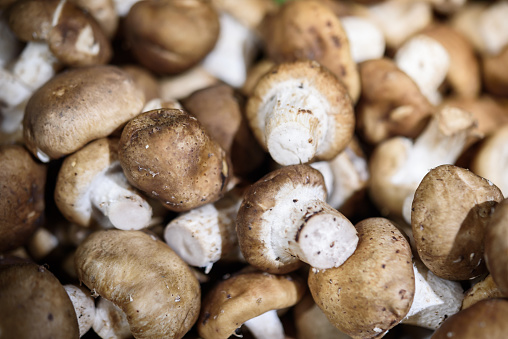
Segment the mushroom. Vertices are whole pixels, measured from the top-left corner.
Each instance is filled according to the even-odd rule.
[[[465,292],[464,298],[462,304],[462,309],[465,309],[484,299],[501,298],[505,295],[500,290],[493,279],[491,273],[482,280],[478,282]]]
[[[105,35],[110,39],[114,37],[117,31],[118,26],[119,22],[119,16],[116,10],[114,0],[70,0],[75,4],[89,13],[95,19],[102,29]]]
[[[95,319],[95,313],[96,311],[94,299],[91,297],[90,292],[85,288],[81,286],[77,286],[72,284],[67,284],[63,286],[70,298],[77,316],[79,328],[79,336],[81,337],[85,334],[91,329]]]
[[[125,29],[126,41],[130,44],[132,53],[143,66],[157,73],[172,74],[180,73],[198,64],[214,47],[219,36],[220,26],[218,14],[212,5],[208,1],[192,0],[185,1],[140,1],[133,5],[125,18]]]
[[[132,335],[126,314],[112,302],[99,296],[96,303],[95,314],[93,325],[94,332],[102,338],[107,339],[127,339],[132,338]]]
[[[35,92],[28,102],[23,123],[23,132],[27,148],[42,161],[48,161],[75,152],[89,142],[107,136],[139,113],[145,102],[144,94],[136,85],[128,74],[116,66],[94,66],[70,70],[54,77]]]
[[[465,339],[488,338],[505,338],[508,331],[508,324],[505,320],[505,316],[508,311],[508,300],[504,299],[487,299],[479,302],[468,308],[457,313],[446,320],[433,334],[432,339],[443,339],[456,338]]]
[[[123,130],[119,145],[119,160],[125,174],[130,183],[150,196],[162,202],[167,209],[180,212],[186,211],[218,200],[226,190],[230,171],[225,152],[216,141],[209,136],[197,119],[183,110],[163,108],[142,113],[130,121]]]
[[[421,181],[415,192],[411,210],[411,224],[417,252],[424,264],[436,275],[442,278],[452,280],[466,280],[478,276],[486,271],[484,260],[484,240],[492,210],[503,198],[501,191],[489,181],[465,169],[451,165],[441,165],[429,171]]]
[[[50,231],[45,227],[39,227],[26,243],[26,247],[30,255],[33,260],[40,261],[47,258],[51,253],[61,245],[61,241]]]
[[[482,57],[482,72],[486,90],[490,93],[501,96],[508,96],[508,73],[505,68],[508,61],[508,41],[504,48],[497,55],[491,56],[486,55]]]
[[[187,97],[196,91],[219,83],[219,80],[204,69],[201,65],[197,65],[189,70],[172,76],[162,76],[159,80],[160,95],[162,100],[178,100]]]
[[[55,201],[59,209],[66,219],[81,226],[88,227],[95,222],[104,227],[114,227],[126,230],[136,230],[144,228],[150,224],[152,215],[152,208],[143,196],[128,183],[118,159],[118,139],[106,138],[101,138],[90,143],[81,149],[65,158],[59,171],[54,194]]]
[[[358,245],[355,252],[339,267],[323,270],[311,269],[308,278],[309,288],[316,303],[325,314],[331,323],[341,331],[353,337],[360,338],[372,338],[381,337],[389,330],[399,323],[408,313],[412,304],[415,291],[415,280],[411,258],[411,250],[408,242],[393,223],[387,219],[381,218],[367,218],[356,224],[359,238]]]
[[[237,329],[245,325],[254,336],[259,339],[265,338],[284,339],[284,330],[275,310],[293,306],[301,299],[305,291],[305,283],[297,275],[281,274],[277,275],[251,270],[238,273],[216,284],[205,296],[197,325],[199,335],[205,339],[226,339],[235,334]]]
[[[72,303],[64,288],[56,277],[44,266],[40,266],[26,260],[17,258],[10,258],[1,256],[0,261],[0,330],[3,338],[51,338],[60,339],[79,338],[79,329],[76,314]]]
[[[344,85],[353,102],[357,102],[360,92],[360,81],[357,66],[352,57],[349,42],[340,20],[328,6],[321,1],[310,0],[306,1],[289,1],[284,3],[276,13],[266,15],[259,28],[266,50],[268,57],[278,63],[309,59],[314,60],[328,69],[339,78]]]
[[[508,251],[508,243],[507,239],[508,235],[508,226],[507,222],[508,216],[508,199],[503,199],[496,207],[486,229],[485,242],[485,255],[486,263],[494,281],[503,295],[508,297],[508,261],[506,255]]]
[[[94,232],[77,248],[75,260],[78,277],[91,291],[112,302],[126,313],[132,334],[137,338],[150,338],[159,337],[182,338],[192,327],[198,316],[200,305],[200,288],[199,283],[186,264],[165,244],[154,237],[139,231],[108,230]]]
[[[350,45],[352,57],[355,62],[358,63],[368,60],[382,58],[385,52],[385,40],[382,31],[369,19],[358,16],[342,16],[340,20],[348,38]]]
[[[161,97],[161,93],[159,84],[158,80],[151,72],[144,68],[138,65],[132,64],[122,66],[122,69],[128,73],[143,91],[145,96],[145,101],[148,102],[153,99]]]
[[[260,79],[247,103],[246,113],[250,125],[257,140],[270,154],[275,161],[282,165],[288,165],[306,163],[312,160],[330,160],[346,147],[353,135],[355,119],[351,102],[345,89],[339,80],[331,73],[314,61],[300,61],[291,63],[286,63],[278,65]]]
[[[323,269],[340,266],[355,250],[358,239],[355,228],[347,218],[326,203],[326,191],[323,178],[320,172],[307,165],[285,166],[269,173],[260,179],[247,190],[237,216],[237,231],[241,251],[247,261],[254,267],[272,273],[285,273],[297,269],[303,261],[316,268]]]
[[[17,247],[26,243],[30,237],[42,223],[44,215],[45,205],[44,194],[46,179],[47,168],[34,160],[31,155],[24,147],[17,145],[2,145],[0,148],[0,161],[2,168],[0,175],[0,253]]]

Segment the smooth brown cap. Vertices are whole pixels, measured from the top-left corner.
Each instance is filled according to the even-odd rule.
[[[487,265],[493,279],[501,292],[506,296],[508,296],[508,200],[504,198],[496,207],[488,226],[485,241],[485,257]]]

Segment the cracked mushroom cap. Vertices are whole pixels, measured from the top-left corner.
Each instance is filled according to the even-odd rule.
[[[488,226],[485,241],[485,257],[488,268],[494,281],[502,293],[506,296],[508,296],[508,216],[508,200],[505,199],[497,205]]]
[[[289,165],[308,162],[314,158],[318,160],[331,160],[346,147],[353,135],[354,130],[355,118],[351,101],[342,83],[329,71],[314,61],[298,61],[290,63],[284,63],[274,67],[259,80],[248,101],[246,110],[247,118],[255,136],[260,144],[269,151],[273,159],[282,165]]]
[[[451,165],[441,165],[429,171],[420,183],[416,190],[412,204],[411,223],[417,252],[425,265],[437,276],[451,280],[465,280],[473,278],[485,272],[486,268],[484,260],[484,240],[492,210],[503,198],[501,191],[491,182],[465,169]]]
[[[44,161],[55,159],[74,152],[93,140],[106,137],[140,112],[145,102],[145,96],[129,75],[118,67],[108,65],[106,66],[92,66],[70,70],[55,76],[33,94],[27,105],[23,122],[23,130],[24,138],[27,148],[40,159]]]
[[[100,64],[105,64],[111,59],[112,49],[109,40],[95,19],[72,2],[68,1],[53,0],[43,1],[28,0],[24,1],[17,1],[9,10],[9,27],[21,41],[46,41],[52,53],[63,63],[72,66],[80,66]]]
[[[126,38],[131,45],[132,52],[139,62],[156,73],[177,74],[189,69],[197,64],[213,49],[219,36],[220,26],[218,15],[216,11],[209,1],[194,0],[178,1],[139,1],[131,8],[125,20]]]
[[[119,145],[119,159],[125,174],[130,183],[150,196],[162,202],[166,208],[175,211],[182,212],[218,200],[226,190],[230,171],[226,154],[216,141],[209,136],[197,119],[185,111],[177,109],[167,109],[163,108],[142,113],[130,121],[123,130]]]
[[[79,279],[93,292],[111,301],[125,312],[130,325],[131,331],[136,338],[182,338],[194,324],[199,314],[201,293],[199,282],[189,268],[166,244],[152,236],[140,231],[109,230],[96,232],[91,235],[76,249],[75,262]]]
[[[308,59],[317,61],[328,69],[344,83],[353,102],[357,101],[360,94],[360,80],[356,64],[352,57],[348,39],[339,19],[332,10],[324,2],[310,0],[308,1],[287,1],[275,14],[268,14],[260,26],[261,34],[264,41],[268,56],[277,63]]]
[[[197,326],[199,334],[205,339],[226,339],[235,334],[235,330],[251,319],[270,311],[294,306],[303,297],[305,290],[305,282],[296,275],[277,275],[256,271],[240,273],[218,283],[204,298]]]
[[[308,282],[311,293],[316,303],[323,311],[332,324],[345,333],[356,338],[372,338],[381,337],[390,329],[399,323],[408,313],[412,304],[415,291],[415,279],[412,262],[412,255],[410,245],[395,225],[387,219],[381,218],[370,218],[359,222],[356,226],[359,237],[358,247],[351,257],[340,267],[324,270],[312,269],[309,273]]]
[[[44,193],[47,170],[45,166],[35,161],[30,154],[24,147],[17,145],[2,145],[0,148],[0,161],[2,168],[0,176],[0,253],[17,247],[27,242],[30,237],[42,223],[45,208]]]

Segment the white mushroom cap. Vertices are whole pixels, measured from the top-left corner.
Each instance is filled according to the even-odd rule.
[[[89,292],[87,293],[85,292],[85,288],[70,284],[64,285],[64,286],[64,287],[74,307],[78,321],[80,337],[87,333],[90,329],[94,323],[96,310],[95,307],[95,303]]]
[[[93,325],[93,329],[102,339],[127,339],[132,337],[132,336],[127,318],[124,312],[118,307],[110,301],[99,296],[96,306],[95,317]]]
[[[348,16],[339,18],[343,27],[347,35],[350,45],[351,53],[354,61],[358,63],[372,59],[377,59],[383,57],[385,50],[385,39],[382,32],[372,21],[365,18],[354,16]]]
[[[492,55],[496,55],[500,53],[503,48],[508,44],[508,1],[504,0],[505,1],[498,1],[490,5],[483,11],[478,20],[478,29],[482,39],[486,52]]]

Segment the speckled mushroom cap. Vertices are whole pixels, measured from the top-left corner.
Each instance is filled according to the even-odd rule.
[[[310,270],[308,280],[309,288],[317,305],[322,309],[332,324],[345,333],[355,338],[376,338],[381,337],[404,318],[410,309],[415,291],[415,280],[411,257],[412,253],[408,242],[394,224],[386,218],[370,218],[359,222],[356,226],[359,237],[358,247],[352,256],[348,258],[342,266],[326,270]]]
[[[197,324],[198,332],[203,338],[212,339],[227,339],[245,322],[266,312],[293,306],[302,298],[305,291],[305,282],[299,277],[295,275],[276,275],[252,270],[245,273],[240,273],[220,282],[205,296]]]
[[[109,230],[96,232],[89,236],[76,250],[75,261],[78,277],[90,290],[111,301],[125,312],[130,325],[131,331],[136,338],[182,338],[191,328],[199,315],[200,303],[200,289],[199,282],[189,268],[166,244],[152,236],[140,231]]]
[[[45,209],[44,191],[45,187],[47,170],[45,166],[35,161],[30,154],[24,147],[17,145],[2,145],[0,148],[0,161],[2,168],[0,176],[0,253],[12,249],[25,243],[35,231],[43,223],[43,213]]]
[[[491,182],[463,168],[451,165],[441,165],[429,171],[420,183],[415,193],[412,205],[411,222],[417,252],[424,263],[433,273],[440,277],[451,280],[465,280],[473,278],[485,272],[486,268],[484,260],[484,238],[493,208],[504,198],[501,191]]]
[[[122,133],[119,146],[119,157],[121,165],[127,178],[131,184],[156,199],[160,200],[166,208],[176,211],[185,211],[218,200],[226,190],[230,171],[225,151],[205,131],[197,119],[185,111],[177,109],[157,109],[140,114],[126,125]]]
[[[261,35],[266,46],[268,56],[277,63],[308,59],[315,60],[327,68],[343,82],[353,102],[357,101],[360,94],[360,81],[356,64],[352,57],[347,36],[338,17],[323,1],[308,0],[310,1],[287,1],[277,12],[267,15],[260,26]]]
[[[9,26],[18,38],[23,41],[46,41],[52,53],[63,63],[72,66],[81,66],[107,63],[112,55],[112,49],[109,41],[97,22],[87,13],[70,1],[49,0],[45,1],[26,0],[17,2],[9,8]]]
[[[312,132],[309,140],[303,140],[310,145],[315,145],[315,160],[330,160],[346,147],[353,135],[355,122],[355,118],[350,98],[341,82],[329,71],[314,61],[297,61],[299,62],[284,63],[274,67],[259,80],[247,104],[246,112],[249,123],[258,142],[269,151],[276,161],[280,152],[275,143],[272,148],[267,131],[269,127],[275,130],[277,125],[286,119],[298,125],[310,126]],[[273,122],[269,121],[272,110],[287,111],[287,118],[278,118],[274,112]],[[305,163],[312,159],[301,159],[296,149],[294,157],[298,158],[290,164]],[[294,145],[290,146],[298,147],[303,149],[306,145]]]
[[[23,122],[23,134],[27,148],[40,159],[45,161],[58,158],[76,151],[92,140],[107,136],[139,113],[145,102],[144,94],[136,85],[130,76],[124,71],[117,67],[109,66],[92,66],[70,70],[54,77],[33,94],[27,105]]]
[[[505,296],[508,296],[508,200],[504,198],[496,207],[488,226],[485,239],[485,255],[486,263],[494,281],[498,287]]]
[[[416,137],[422,130],[427,120],[433,111],[433,107],[421,92],[417,85],[408,75],[398,68],[394,61],[386,58],[366,61],[360,64],[360,74],[362,81],[362,95],[357,106],[358,124],[357,128],[366,141],[375,144],[394,136]]]
[[[508,331],[508,323],[506,320],[506,314],[508,314],[508,299],[490,299],[480,301],[472,306],[457,313],[447,319],[432,335],[432,339],[473,339],[480,338],[503,339],[507,337]]]

